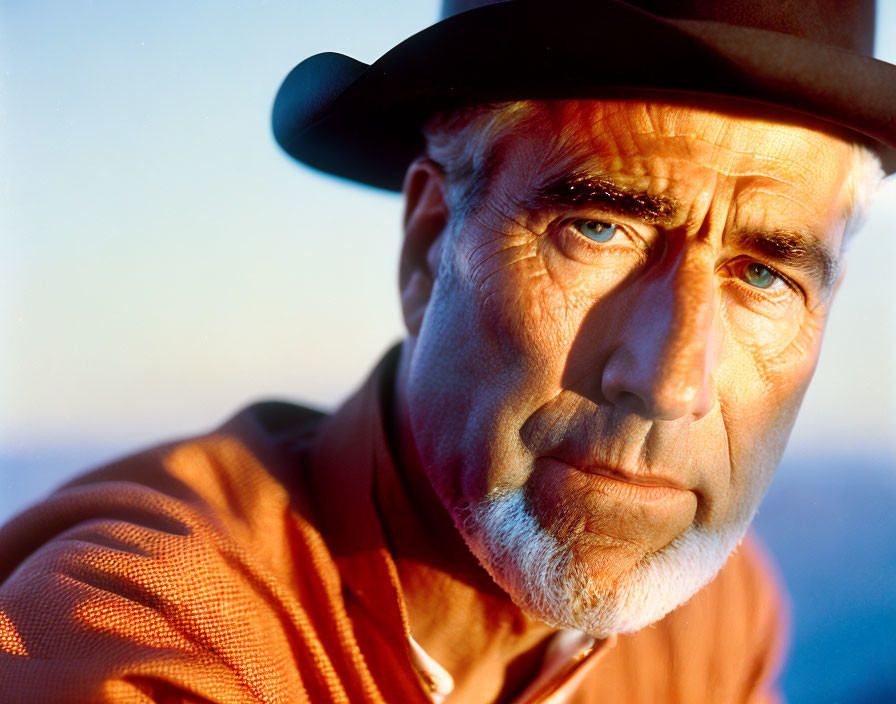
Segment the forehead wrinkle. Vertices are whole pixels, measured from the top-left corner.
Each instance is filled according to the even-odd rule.
[[[801,169],[805,175],[814,176],[816,172],[807,166],[790,161],[783,157],[776,156],[772,154],[761,154],[756,152],[754,148],[748,148],[743,150],[713,142],[699,136],[683,137],[692,142],[701,143],[710,148],[711,152],[708,159],[715,159],[717,163],[702,163],[698,165],[729,177],[740,177],[754,175],[766,176],[765,172],[758,173],[762,164],[784,165],[789,171],[794,165]],[[724,152],[732,157],[724,162],[719,163],[720,152]],[[675,160],[680,161],[687,161],[679,158]],[[747,163],[743,164],[745,159]]]
[[[745,169],[740,169],[702,163],[695,163],[694,161],[684,157],[662,157],[663,162],[675,165],[682,165],[691,169],[699,169],[705,171],[710,174],[715,178],[720,176],[728,178],[737,179],[746,177],[767,178],[771,180],[785,184],[789,184],[789,182],[775,177],[768,176],[763,173],[756,173],[755,168]],[[681,177],[677,179],[670,177],[662,177],[666,180],[672,182],[679,180],[683,181],[688,179]]]
[[[599,159],[589,158],[581,161],[579,166],[574,168],[574,172],[593,174],[595,177],[609,181],[624,189],[666,199],[680,209],[682,205],[681,199],[667,193],[676,191],[675,184],[693,185],[693,180],[664,168],[664,174],[652,173],[650,169],[619,173],[610,172],[602,169]],[[706,171],[707,180],[711,175],[713,181],[717,181],[718,177],[737,179],[745,178],[755,182],[768,182],[790,186],[790,181],[764,174],[757,175],[751,171],[742,171],[723,169],[699,164],[696,168]],[[782,191],[750,186],[752,193],[763,193],[770,196],[783,198],[806,209],[804,202]],[[686,158],[663,158],[663,164],[680,165],[693,169],[695,165]],[[631,179],[642,186],[620,183],[617,176],[621,176],[626,180]],[[554,180],[562,179],[563,170],[559,169],[550,175]],[[740,195],[744,189],[737,187],[738,196],[731,195],[731,199],[745,200]],[[551,180],[544,179],[542,186]],[[718,192],[718,187],[713,187],[713,192]]]
[[[728,115],[724,111],[695,107],[684,107],[653,101],[579,101],[561,101],[564,105],[562,114],[575,116],[570,122],[581,125],[590,121],[590,126],[599,125],[621,115],[625,117],[618,131],[634,136],[682,137],[718,146],[720,141],[737,141],[742,134],[751,146],[745,151],[731,150],[744,156],[754,157],[757,142],[772,145],[786,145],[789,141],[794,148],[797,143],[813,151],[819,148],[819,141],[841,141],[820,128],[770,120],[766,118]],[[793,148],[788,148],[785,157],[793,157]]]
[[[773,123],[763,123],[761,130],[753,130],[763,134],[765,143],[784,148],[778,148],[779,156],[769,155],[768,158],[778,161],[789,159],[791,163],[803,166],[801,159],[804,153],[796,152],[797,142],[801,143],[806,150],[816,154],[822,147],[822,143],[832,143],[841,148],[846,148],[846,143],[839,139],[820,131],[802,127],[788,129],[784,126]],[[817,174],[816,170],[805,166],[804,170],[813,175]]]
[[[796,206],[811,215],[814,211],[808,206],[806,202],[782,190],[772,190],[767,188],[751,186],[749,189],[745,189],[739,193],[737,197],[738,201],[744,201],[749,202],[749,200],[757,195],[763,195],[778,199],[784,200]],[[762,208],[765,213],[767,208]]]
[[[814,129],[808,126],[771,121],[767,119],[742,116],[730,116],[725,113],[702,109],[667,109],[662,116],[666,117],[661,121],[665,128],[656,132],[673,136],[688,136],[698,139],[712,139],[716,141],[737,136],[738,131],[759,135],[767,142],[774,136],[792,141],[799,141],[811,148],[818,148],[813,137],[827,136],[823,129]],[[714,129],[712,136],[701,136],[695,132],[692,126],[695,122],[704,127],[710,126]],[[654,112],[659,112],[665,106],[658,104]],[[680,131],[681,123],[690,128]],[[755,138],[750,141],[755,143]]]
[[[651,156],[648,151],[636,145],[635,153],[620,150],[615,135],[609,134],[616,148],[612,156],[608,157],[599,153],[589,152],[577,155],[576,163],[580,167],[606,173],[606,162],[608,158],[620,165],[618,171],[624,170],[619,162],[629,161],[627,168],[632,176],[650,176],[649,166],[640,166],[638,162],[649,162],[658,159],[666,163],[678,164],[711,170],[720,175],[731,177],[758,176],[784,184],[793,185],[790,181],[759,170],[760,166],[757,161],[786,166],[788,171],[792,171],[795,165],[809,181],[815,182],[818,177],[817,170],[801,163],[790,162],[782,158],[771,155],[758,155],[750,150],[739,150],[717,144],[702,138],[683,135],[672,136],[677,140],[701,143],[714,150],[724,150],[738,159],[729,159],[727,164],[713,164],[704,162],[702,157],[688,147],[688,155],[659,155]],[[655,133],[631,132],[629,134],[633,141],[643,137],[656,138]],[[752,163],[744,166],[734,162],[748,158]],[[579,151],[583,151],[581,145],[577,145]],[[695,163],[695,158],[702,160]]]
[[[663,111],[657,106],[645,103],[627,111],[624,104],[600,102],[590,109],[561,109],[556,116],[567,126],[556,139],[526,139],[536,159],[523,159],[519,165],[527,174],[527,190],[531,191],[565,171],[587,169],[597,176],[631,189],[635,188],[620,181],[647,181],[642,187],[644,193],[675,191],[682,185],[685,193],[693,175],[675,168],[679,166],[691,171],[702,169],[714,177],[766,179],[770,184],[781,184],[780,194],[772,185],[770,192],[806,209],[805,202],[783,192],[811,187],[823,179],[825,169],[812,168],[812,160],[793,154],[815,146],[827,153],[820,139],[813,139],[813,130],[765,122],[752,123],[736,119],[713,119],[713,113]],[[774,148],[781,153],[759,153],[749,147],[741,149],[719,141],[750,142],[751,135],[769,149]],[[664,145],[679,144],[671,153],[662,154]]]

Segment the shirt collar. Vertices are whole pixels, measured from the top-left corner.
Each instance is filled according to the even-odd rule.
[[[387,414],[390,410],[400,346],[396,346],[386,354],[357,393],[322,424],[313,453],[309,479],[320,526],[344,583],[375,623],[386,632],[392,631],[394,642],[404,642],[409,663],[417,670],[433,701],[440,704],[454,688],[453,677],[412,638],[396,567],[389,552],[378,504],[377,481],[395,484],[396,468],[388,440]],[[563,630],[553,636],[540,671],[517,702],[561,702],[599,658],[616,643],[615,635],[599,642],[579,631]]]
[[[379,363],[362,387],[322,424],[312,457],[309,478],[323,535],[338,567],[345,587],[349,589],[376,623],[382,628],[406,640],[409,636],[408,621],[401,594],[397,571],[389,553],[374,500],[376,465],[385,461],[390,464],[383,414],[383,396],[390,393],[400,348],[396,346]]]

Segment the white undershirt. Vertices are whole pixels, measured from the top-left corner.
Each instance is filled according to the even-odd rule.
[[[566,629],[555,634],[549,643],[540,670],[532,681],[513,704],[524,704],[572,662],[587,655],[595,646],[595,639],[582,632]],[[434,704],[443,704],[454,689],[454,680],[450,673],[426,652],[411,636],[410,638],[411,653],[414,665],[429,689],[429,693]],[[573,682],[569,681],[545,699],[539,700],[545,704],[562,704],[571,692]],[[616,637],[612,636],[606,641],[605,646],[611,646]]]

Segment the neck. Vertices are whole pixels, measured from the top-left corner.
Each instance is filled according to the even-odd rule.
[[[413,341],[405,341],[396,378],[395,401],[392,411],[393,449],[396,459],[396,481],[392,486],[380,488],[385,527],[400,579],[412,635],[422,648],[453,676],[456,687],[448,702],[495,702],[508,700],[522,689],[537,670],[552,628],[526,616],[495,583],[470,552],[428,480],[414,441],[406,392]]]

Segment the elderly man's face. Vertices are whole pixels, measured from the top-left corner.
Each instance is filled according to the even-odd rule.
[[[742,536],[777,465],[815,365],[837,273],[844,219],[843,187],[850,151],[844,141],[810,129],[654,103],[581,101],[551,104],[550,121],[516,132],[508,142],[480,207],[440,238],[441,260],[412,351],[406,394],[414,438],[425,472],[474,553],[517,603],[544,620],[600,634],[642,627],[689,597],[713,575]]]

